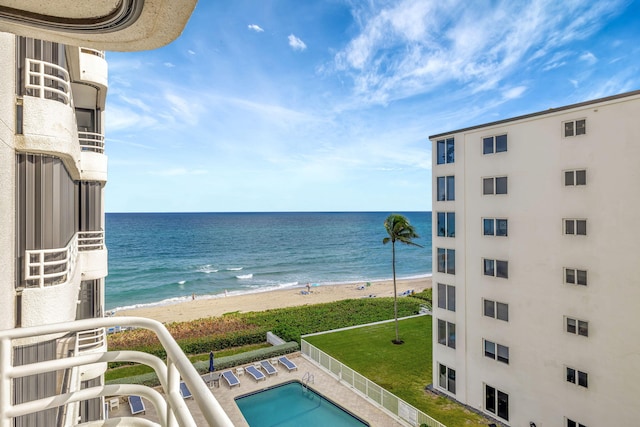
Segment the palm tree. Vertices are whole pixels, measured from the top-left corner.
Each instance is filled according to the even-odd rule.
[[[409,222],[407,218],[399,214],[391,214],[386,219],[384,223],[385,228],[389,236],[383,239],[383,244],[392,243],[392,263],[393,277],[394,299],[394,307],[395,329],[396,337],[393,342],[396,344],[402,344],[403,342],[399,337],[398,323],[397,304],[396,274],[395,261],[395,245],[396,241],[409,245],[423,247],[413,242],[412,239],[419,237],[414,228]]]

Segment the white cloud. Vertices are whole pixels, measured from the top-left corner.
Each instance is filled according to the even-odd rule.
[[[579,58],[580,60],[586,62],[591,65],[595,64],[598,61],[594,54],[593,54],[590,52],[586,52],[579,56]]]
[[[526,91],[527,87],[525,86],[519,86],[507,90],[503,92],[503,96],[504,98],[509,100],[514,99],[521,97],[524,92]]]
[[[248,24],[248,29],[257,32],[263,32],[264,30],[259,26],[255,24],[250,24],[249,26]]]
[[[164,66],[168,68],[173,68],[176,66],[173,63],[169,62],[164,62]]]
[[[154,171],[150,171],[147,173],[151,175],[166,176],[174,176],[195,175],[199,175],[208,174],[208,171],[203,169],[194,169],[194,170],[182,167],[174,168]]]
[[[288,37],[289,45],[295,50],[303,51],[307,48],[306,44],[299,38],[292,34],[291,33]]]
[[[190,55],[194,55],[196,54],[195,51],[194,51],[190,49],[187,51]]]

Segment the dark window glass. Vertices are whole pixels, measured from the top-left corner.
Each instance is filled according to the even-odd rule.
[[[497,314],[497,319],[505,321],[508,321],[508,304],[498,302],[497,304],[496,302]]]
[[[577,119],[575,128],[576,130],[576,135],[581,135],[586,134],[586,120],[578,120]]]
[[[483,229],[484,235],[488,235],[492,236],[495,234],[494,229],[494,219],[483,219]]]
[[[496,219],[496,236],[507,236],[508,234],[508,221],[505,219]]]
[[[446,235],[446,214],[443,212],[438,212],[437,215],[437,226],[438,236],[443,237]]]
[[[507,177],[498,177],[494,180],[496,180],[496,194],[507,194]]]
[[[501,152],[506,152],[507,150],[507,134],[503,135],[496,136],[496,145],[495,149],[496,153]]]
[[[455,250],[447,249],[447,273],[450,274],[455,274]]]
[[[578,334],[583,336],[588,337],[588,322],[579,320],[578,323]]]
[[[565,186],[571,186],[575,185],[574,182],[574,171],[566,171],[565,174]]]
[[[485,356],[494,359],[496,358],[495,349],[495,343],[485,340],[484,347]]]
[[[450,392],[454,394],[456,393],[456,385],[455,370],[451,369],[448,369],[448,377],[447,390]]]
[[[438,297],[438,307],[444,309],[446,309],[446,300],[447,296],[446,289],[446,285],[438,283],[437,287]]]
[[[483,138],[483,154],[490,154],[494,152],[494,138],[492,137],[486,137],[488,138]]]
[[[498,390],[497,393],[497,415],[505,420],[509,420],[508,401],[508,395]]]
[[[455,296],[455,287],[453,286],[447,286],[447,309],[451,311],[455,311],[456,309],[455,305],[456,301]]]
[[[503,261],[497,260],[496,263],[496,277],[504,278],[508,278],[508,261]]]
[[[576,334],[576,320],[571,318],[567,318],[566,322],[567,326],[567,332]]]
[[[445,140],[438,140],[436,146],[437,144],[437,164],[442,164],[446,163]]]
[[[439,386],[442,388],[446,389],[447,383],[447,367],[441,364],[439,364]]]
[[[564,125],[564,136],[566,137],[573,136],[574,134],[574,122],[566,122]]]
[[[494,194],[494,178],[484,178],[483,181],[483,194],[486,195]]]
[[[578,371],[578,385],[585,387],[588,387],[588,374],[580,371]]]
[[[573,269],[565,269],[566,283],[576,284],[575,283],[575,270]]]
[[[490,317],[495,317],[495,305],[494,301],[488,300],[484,300],[484,315]]]
[[[455,237],[455,212],[449,212],[446,214],[447,226],[447,237]]]
[[[486,385],[485,388],[485,409],[490,412],[495,414],[496,412],[495,397],[496,399],[496,391],[493,387]]]
[[[576,234],[579,235],[586,235],[587,233],[586,226],[586,220],[577,220],[576,223]]]
[[[577,270],[577,284],[580,285],[586,286],[587,284],[587,271],[583,270]]]
[[[447,343],[447,339],[446,322],[442,320],[438,319],[438,343],[444,345],[448,344]]]
[[[578,170],[576,171],[575,172],[575,185],[586,185],[586,170]]]
[[[494,260],[490,259],[484,259],[484,275],[493,276],[495,275],[494,264]]]
[[[451,138],[446,140],[446,145],[447,163],[454,163],[455,157],[455,153],[454,140],[455,139]]]
[[[447,323],[448,329],[448,336],[447,345],[451,348],[455,349],[456,347],[456,331],[455,324],[451,323]]]
[[[447,200],[451,201],[455,200],[455,176],[448,176],[446,177],[447,181],[447,185],[446,183],[447,189]]]
[[[508,364],[509,362],[509,348],[505,346],[498,344],[497,345],[497,360],[504,363]]]
[[[442,273],[446,273],[446,250],[442,248],[438,248],[437,250],[438,262],[438,272]]]
[[[442,201],[446,200],[446,177],[437,177],[437,199],[438,201]]]
[[[568,419],[567,422],[567,427],[577,427],[577,425],[575,421]]]
[[[575,383],[575,370],[571,368],[567,367],[566,370],[566,378],[567,382]]]
[[[565,220],[565,230],[566,234],[575,234],[575,221],[573,220]]]

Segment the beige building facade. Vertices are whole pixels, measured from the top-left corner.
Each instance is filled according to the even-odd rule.
[[[640,299],[640,166],[640,90],[432,136],[433,149],[433,219],[434,289],[433,384],[436,389],[508,426],[565,427],[626,426],[637,425],[640,418],[640,325],[637,312]]]

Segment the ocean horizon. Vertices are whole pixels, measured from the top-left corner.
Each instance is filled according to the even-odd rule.
[[[105,306],[108,311],[179,303],[193,298],[204,299],[290,288],[303,287],[308,283],[317,286],[342,283],[369,282],[392,279],[391,245],[382,245],[382,239],[387,236],[383,223],[389,212],[240,212],[236,213],[106,213],[106,242],[109,255],[109,274],[106,278]],[[407,217],[420,237],[414,242],[424,247],[396,245],[396,276],[403,279],[429,277],[432,270],[431,237],[431,212],[399,212]]]

